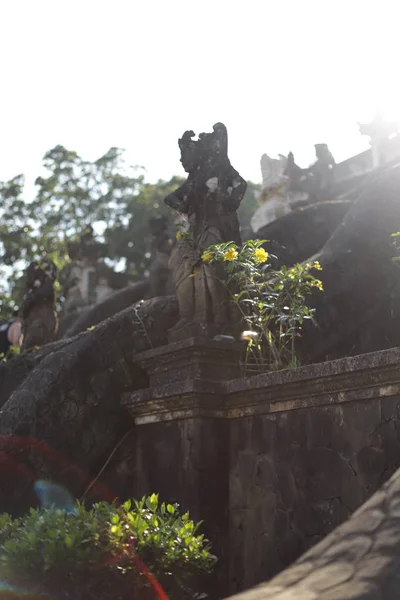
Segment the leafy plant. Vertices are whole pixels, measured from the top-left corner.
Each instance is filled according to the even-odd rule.
[[[245,336],[248,340],[246,363],[247,369],[253,364],[256,371],[278,369],[298,366],[295,349],[295,340],[299,337],[304,321],[313,319],[314,310],[308,307],[306,301],[314,289],[323,290],[322,283],[310,271],[322,269],[318,262],[302,264],[297,264],[290,268],[284,266],[279,270],[273,270],[268,262],[269,255],[262,246],[266,240],[249,240],[240,249],[232,242],[211,246],[202,254],[203,262],[225,262],[227,277],[226,283],[249,331]]]
[[[391,234],[392,242],[393,246],[396,248],[397,252],[398,253],[400,249],[400,232],[396,232]],[[399,262],[400,260],[400,256],[397,255],[391,259],[395,262]]]
[[[137,500],[129,501],[119,507],[104,502],[97,504],[90,510],[86,510],[83,505],[78,505],[73,515],[56,509],[38,510],[31,509],[29,514],[16,520],[6,514],[0,515],[0,565],[3,580],[50,594],[56,590],[59,598],[61,589],[63,597],[86,598],[154,598],[152,584],[154,580],[159,582],[171,600],[196,597],[190,586],[197,576],[211,571],[217,559],[210,552],[210,545],[198,531],[199,525],[190,520],[188,512],[180,516],[177,505],[160,503],[157,494]]]

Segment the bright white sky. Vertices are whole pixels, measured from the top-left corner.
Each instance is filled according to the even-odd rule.
[[[293,150],[297,162],[306,167],[314,158],[314,143],[327,142],[337,161],[366,148],[369,142],[358,133],[357,121],[368,119],[379,105],[389,116],[400,118],[398,2],[362,0],[158,0],[0,0],[0,181],[24,172],[30,182],[39,172],[43,153],[60,143],[93,161],[114,145],[127,149],[129,162],[146,166],[149,180],[182,174],[177,139],[185,130],[208,131],[217,120],[228,126],[231,162],[246,179],[261,180],[259,160],[264,151],[273,156]]]

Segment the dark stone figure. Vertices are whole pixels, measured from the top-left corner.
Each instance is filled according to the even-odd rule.
[[[68,243],[68,253],[72,261],[86,259],[96,262],[100,258],[107,256],[107,244],[99,242],[95,239],[94,231],[91,225],[87,225],[78,240]]]
[[[303,169],[296,164],[294,156],[292,152],[289,152],[287,159],[287,165],[284,174],[288,179],[288,192],[293,199],[291,203],[292,208],[308,204],[310,200],[310,193],[308,175],[309,169]]]
[[[169,235],[168,228],[168,219],[164,216],[158,216],[149,219],[149,225],[152,235],[152,262],[150,272],[150,292],[149,297],[156,297],[168,294],[169,289],[169,285],[170,274],[168,264],[172,246],[172,241]]]
[[[289,191],[293,194],[305,194],[308,198],[307,202],[300,201],[297,205],[306,204],[310,204],[331,199],[332,187],[334,183],[335,165],[335,161],[327,145],[328,144],[315,144],[316,158],[316,162],[308,168],[303,169],[297,165],[292,152],[288,153],[287,165],[285,170],[285,174],[288,178],[289,182]]]
[[[57,276],[58,270],[55,264],[49,259],[43,259],[40,264],[36,261],[31,263],[26,271],[26,284],[27,292],[22,302],[21,309],[21,315],[23,322],[22,330],[23,336],[22,351],[43,346],[55,340],[56,338],[58,321],[55,310],[55,300],[54,283]]]
[[[165,198],[166,204],[181,214],[185,220],[187,227],[172,251],[169,265],[172,272],[179,306],[180,321],[171,333],[171,340],[181,339],[192,335],[202,335],[206,337],[226,331],[231,319],[230,310],[229,293],[223,282],[224,272],[202,260],[202,254],[210,245],[231,241],[241,245],[241,239],[237,211],[246,189],[247,183],[232,166],[227,155],[227,130],[223,124],[219,123],[213,126],[213,133],[200,133],[198,141],[192,139],[195,135],[193,131],[186,131],[178,142],[181,152],[181,162],[188,176],[184,184],[173,193]]]
[[[315,144],[315,148],[317,160],[311,168],[311,172],[314,182],[314,186],[316,194],[320,200],[327,199],[325,195],[328,195],[334,180],[334,175],[335,161],[327,145],[328,144]]]
[[[98,260],[107,256],[107,244],[98,242],[95,238],[93,228],[88,224],[79,238],[68,243],[67,248],[71,262],[64,267],[60,274],[59,280],[63,289],[63,294],[66,299],[63,307],[64,313],[69,313],[76,310],[80,310],[86,306],[96,302],[96,287],[98,276]],[[83,282],[85,272],[87,275],[87,280],[84,284]]]

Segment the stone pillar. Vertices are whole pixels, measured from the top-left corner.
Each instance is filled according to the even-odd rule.
[[[211,542],[213,551],[218,556],[218,567],[204,590],[213,599],[223,598],[228,592],[229,550],[229,423],[225,417],[224,402],[224,382],[240,376],[240,362],[241,344],[202,339],[190,338],[136,355],[133,360],[147,374],[149,387],[124,395],[123,403],[133,417],[135,422],[134,488],[136,496],[157,491],[163,501],[179,503],[183,511],[189,510],[193,520],[203,520],[202,531]]]

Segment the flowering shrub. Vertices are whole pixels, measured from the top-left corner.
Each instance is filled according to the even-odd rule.
[[[202,255],[202,260],[207,263],[226,262],[227,282],[234,302],[240,311],[245,325],[251,331],[248,335],[247,359],[246,363],[248,368],[253,362],[257,371],[264,370],[279,369],[290,366],[298,366],[295,352],[295,341],[300,334],[304,320],[313,320],[314,310],[308,307],[306,301],[314,289],[323,290],[322,283],[310,271],[321,270],[319,263],[297,264],[290,268],[284,266],[279,270],[272,270],[268,262],[269,254],[262,246],[266,240],[249,240],[240,249],[232,242],[210,246]]]
[[[210,545],[202,536],[197,534],[199,524],[195,525],[187,513],[180,515],[177,506],[159,503],[158,496],[154,494],[139,501],[129,501],[119,508],[104,502],[96,505],[89,511],[79,504],[74,514],[69,514],[57,509],[33,510],[21,519],[14,519],[6,514],[0,515],[0,565],[2,582],[8,581],[13,598],[25,595],[25,591],[53,594],[56,598],[128,600],[139,598],[154,600],[162,597],[157,590],[158,581],[171,600],[189,599],[197,596],[189,587],[195,576],[210,572],[217,559],[210,553]]]

